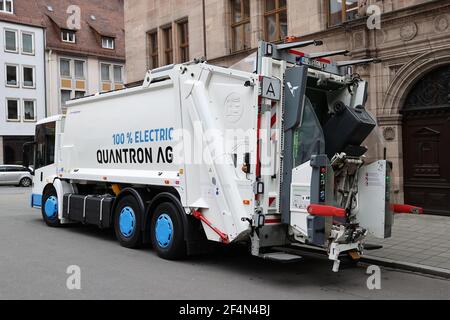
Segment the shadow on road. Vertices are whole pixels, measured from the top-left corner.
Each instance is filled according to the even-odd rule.
[[[296,287],[309,284],[314,285],[338,285],[345,282],[348,276],[347,271],[351,272],[354,277],[355,273],[362,279],[365,277],[365,268],[355,266],[354,264],[349,265],[343,264],[340,273],[335,273],[331,272],[332,264],[325,255],[321,256],[312,254],[307,252],[301,254],[303,260],[293,263],[282,263],[274,261],[266,260],[251,256],[246,245],[242,244],[225,245],[215,244],[213,252],[207,254],[190,257],[182,261],[171,261],[170,263],[174,268],[179,267],[181,271],[184,268],[197,268],[220,271],[225,271],[228,273],[232,273],[236,272],[242,276],[246,277],[250,280],[269,282],[273,285],[287,287]],[[55,230],[76,235],[74,237],[88,237],[95,241],[117,242],[115,236],[113,229],[100,229],[94,226],[78,224],[72,224]],[[149,253],[156,257],[156,255],[149,244],[139,249],[133,250],[138,253],[141,252],[145,254]],[[43,228],[48,228],[41,219],[37,218],[30,221]]]

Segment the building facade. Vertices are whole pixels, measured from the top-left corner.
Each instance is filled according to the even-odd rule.
[[[393,162],[393,187],[396,201],[423,206],[428,214],[450,215],[450,82],[450,2],[446,0],[301,0],[164,0],[125,0],[125,16],[127,75],[129,82],[142,80],[147,69],[204,56],[212,63],[229,66],[242,59],[256,50],[258,40],[281,41],[286,35],[297,36],[304,40],[319,39],[324,41],[322,48],[311,48],[316,51],[351,50],[351,56],[344,59],[357,59],[371,57],[381,59],[382,63],[358,67],[355,71],[370,82],[368,108],[377,118],[380,126],[379,141],[384,146],[387,158]],[[189,48],[185,54],[183,48]]]
[[[125,50],[123,0],[113,0],[107,1],[93,0],[0,0],[0,164],[14,164],[23,162],[23,144],[33,140],[35,124],[40,119],[65,112],[65,104],[67,100],[107,91],[120,89],[124,87],[126,77],[125,70]]]
[[[45,52],[44,29],[35,15],[29,13],[28,9],[16,1],[11,0],[7,1],[0,1],[0,164],[21,164],[23,159],[23,143],[33,141],[35,123],[46,116],[45,69]]]
[[[38,4],[42,17],[42,22],[46,29],[46,65],[47,107],[49,116],[65,112],[65,102],[72,99],[107,91],[123,88],[125,80],[125,53],[123,11],[123,0],[102,1],[98,0],[85,1],[81,0],[35,0]]]

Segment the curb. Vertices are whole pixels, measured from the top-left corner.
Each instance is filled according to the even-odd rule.
[[[426,275],[436,276],[441,278],[450,279],[450,270],[446,269],[440,268],[417,264],[405,262],[383,258],[367,255],[363,255],[359,261],[361,263],[383,266],[389,268],[400,271],[408,271]],[[293,247],[295,247],[300,250],[315,254],[323,254],[325,250],[307,245],[297,245]]]
[[[360,262],[365,263],[374,264],[378,264],[382,266],[394,269],[410,271],[423,274],[436,276],[448,279],[450,279],[450,270],[446,269],[417,264],[405,262],[376,257],[370,256],[362,256]]]

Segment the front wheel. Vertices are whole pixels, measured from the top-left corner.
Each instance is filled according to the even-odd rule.
[[[21,179],[19,184],[20,184],[21,187],[30,187],[32,183],[32,180],[29,178],[26,177]]]
[[[171,203],[167,202],[158,206],[152,216],[151,227],[151,239],[153,247],[161,258],[169,260],[180,260],[186,256],[186,245],[184,237],[183,223],[176,207],[176,206]]]
[[[41,210],[43,218],[46,224],[51,227],[59,227],[61,224],[58,215],[58,199],[56,191],[53,187],[46,190],[43,196]]]

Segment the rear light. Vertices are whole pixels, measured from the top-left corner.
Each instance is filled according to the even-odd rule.
[[[321,167],[320,170],[319,192],[319,202],[321,203],[325,203],[326,201],[326,178],[327,168],[325,167]]]

